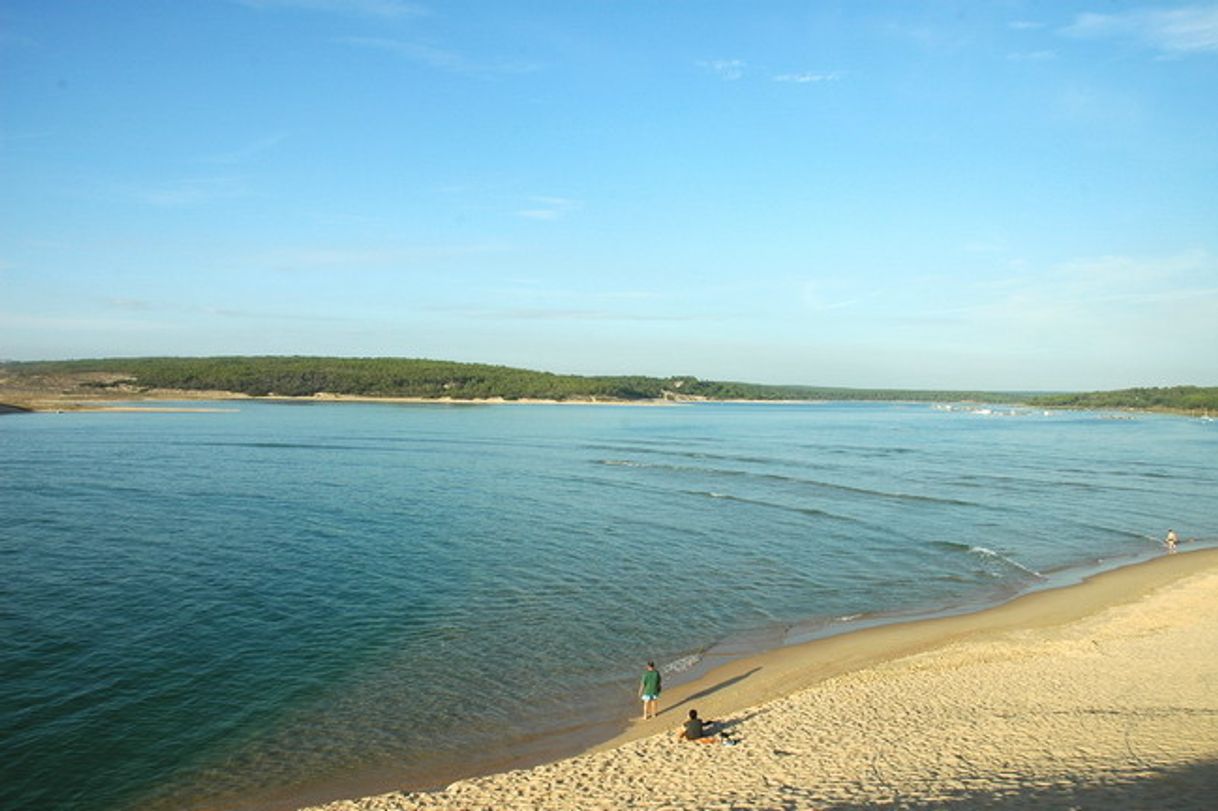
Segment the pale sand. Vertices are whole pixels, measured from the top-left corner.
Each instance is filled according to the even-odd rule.
[[[1218,809],[1218,549],[1165,557],[1098,576],[1080,586],[1038,593],[977,614],[879,628],[766,653],[722,667],[699,682],[664,694],[667,711],[588,754],[536,767],[459,781],[438,793],[397,793],[325,805],[326,811],[384,809],[662,809],[923,807],[957,808]],[[735,747],[677,742],[671,733],[692,705],[705,717],[725,719],[739,742]]]

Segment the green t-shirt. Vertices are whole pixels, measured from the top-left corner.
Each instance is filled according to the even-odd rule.
[[[657,670],[648,670],[643,673],[641,682],[642,684],[642,693],[646,695],[659,695],[661,691],[661,673]]]

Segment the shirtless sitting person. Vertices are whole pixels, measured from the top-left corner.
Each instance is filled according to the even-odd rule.
[[[689,718],[683,723],[683,727],[676,732],[678,740],[687,740],[705,743],[714,743],[717,739],[714,734],[717,723],[699,718],[696,709],[690,709]]]

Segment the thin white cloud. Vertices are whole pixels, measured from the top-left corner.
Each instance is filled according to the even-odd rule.
[[[277,249],[254,258],[253,264],[284,272],[365,270],[401,266],[412,266],[468,256],[500,252],[503,248],[487,244],[470,244],[466,245],[397,246],[370,248],[355,248],[310,246]]]
[[[1218,52],[1218,4],[1177,7],[1172,9],[1156,8],[1135,9],[1111,14],[1085,13],[1077,15],[1073,23],[1059,31],[1067,36],[1090,39],[1129,39],[1140,41],[1168,55],[1184,55],[1207,52]]]
[[[23,48],[32,48],[41,45],[38,41],[31,37],[14,33],[6,30],[0,30],[0,48],[18,47]]]
[[[873,300],[883,295],[887,290],[882,287],[859,286],[853,280],[837,279],[804,280],[800,286],[800,298],[805,309],[811,311],[824,312],[849,308],[859,304]]]
[[[127,188],[127,193],[139,201],[148,205],[159,207],[176,207],[194,205],[221,199],[230,199],[244,196],[248,193],[242,181],[232,177],[199,177],[158,184]]]
[[[110,334],[118,332],[153,332],[162,333],[172,325],[164,322],[135,320],[119,318],[98,317],[94,318],[21,313],[0,311],[0,324],[9,329],[33,329],[61,333],[87,330]]]
[[[1054,60],[1057,56],[1056,52],[1049,50],[1036,50],[1038,51],[1018,52],[1012,52],[1007,55],[1007,59],[1011,61],[1022,62],[1042,62]]]
[[[1213,320],[1206,333],[1214,333],[1213,324],[1218,324],[1218,288],[1212,284],[1218,261],[1205,251],[1192,251],[1175,255],[1156,257],[1101,256],[1058,263],[1042,273],[1031,273],[973,285],[978,298],[956,306],[937,308],[922,315],[945,316],[966,316],[981,325],[1003,324],[1046,333],[1091,330],[1118,336],[1122,324],[1154,324],[1168,317],[1162,308],[1171,306],[1175,315],[1188,313],[1194,321]]]
[[[283,133],[277,133],[256,139],[229,151],[216,153],[201,158],[199,162],[225,165],[243,163],[252,159],[274,148],[287,139],[287,135]]]
[[[778,82],[804,84],[830,82],[836,81],[841,78],[841,74],[835,71],[831,72],[810,72],[805,72],[781,74],[773,76],[772,80]]]
[[[580,208],[580,202],[568,198],[548,196],[535,196],[529,199],[535,206],[525,209],[517,210],[516,214],[521,217],[534,220],[551,221],[559,219]]]
[[[534,63],[522,62],[475,62],[458,52],[422,43],[391,38],[377,37],[344,37],[337,40],[342,44],[391,53],[426,67],[459,74],[505,75],[530,73],[539,70],[540,66]]]
[[[746,61],[739,59],[723,59],[719,60],[700,61],[696,65],[726,81],[735,81],[741,79],[744,75],[747,65]]]
[[[619,312],[602,309],[565,307],[504,307],[472,309],[431,308],[432,311],[452,313],[479,320],[548,321],[609,321],[632,322],[680,322],[706,320],[707,316],[684,313],[643,313]]]
[[[107,300],[106,305],[111,308],[120,310],[138,312],[153,310],[154,306],[151,302],[141,299],[120,297],[116,297]]]
[[[6,147],[24,142],[33,142],[44,141],[55,136],[55,132],[51,130],[37,130],[39,131],[16,132],[12,131],[4,132],[0,132],[0,144]]]
[[[1026,20],[1016,20],[1008,23],[1008,27],[1014,30],[1036,30],[1044,27],[1044,23]]]
[[[331,315],[290,313],[248,310],[239,308],[217,307],[205,307],[200,310],[203,314],[227,319],[244,320],[273,320],[315,322],[349,323],[364,320],[353,316],[343,316]]]
[[[422,16],[427,13],[426,9],[418,4],[401,0],[236,0],[243,5],[258,9],[281,9],[315,11],[348,14],[386,18],[401,18]]]
[[[1009,249],[1007,242],[1001,238],[977,238],[966,242],[960,247],[964,252],[974,254],[998,254],[1003,253]]]

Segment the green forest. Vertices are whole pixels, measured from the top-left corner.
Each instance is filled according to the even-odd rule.
[[[1066,408],[1113,408],[1199,412],[1218,411],[1218,387],[1173,386],[1133,388],[1110,391],[1045,395],[1032,398],[1030,404]]]
[[[224,391],[257,396],[309,396],[321,393],[375,397],[403,397],[477,399],[617,400],[632,401],[679,398],[782,400],[1013,400],[1011,393],[834,388],[803,386],[778,386],[738,382],[701,380],[695,377],[599,376],[564,375],[502,366],[422,359],[257,356],[237,357],[103,359],[13,363],[2,364],[6,375],[28,379],[68,375],[107,374],[113,379],[89,384],[97,388],[171,389],[199,391]]]
[[[368,397],[399,397],[481,399],[611,400],[626,401],[691,398],[717,400],[768,400],[959,401],[1022,403],[1043,407],[1074,408],[1128,408],[1218,412],[1218,387],[1139,388],[1105,392],[1051,394],[981,391],[883,389],[769,385],[738,382],[701,380],[695,377],[601,376],[567,375],[502,366],[425,359],[282,356],[235,356],[193,358],[179,357],[107,359],[0,363],[5,376],[30,381],[60,376],[105,375],[108,379],[85,384],[100,389],[223,391],[256,396],[309,396],[322,393]]]

